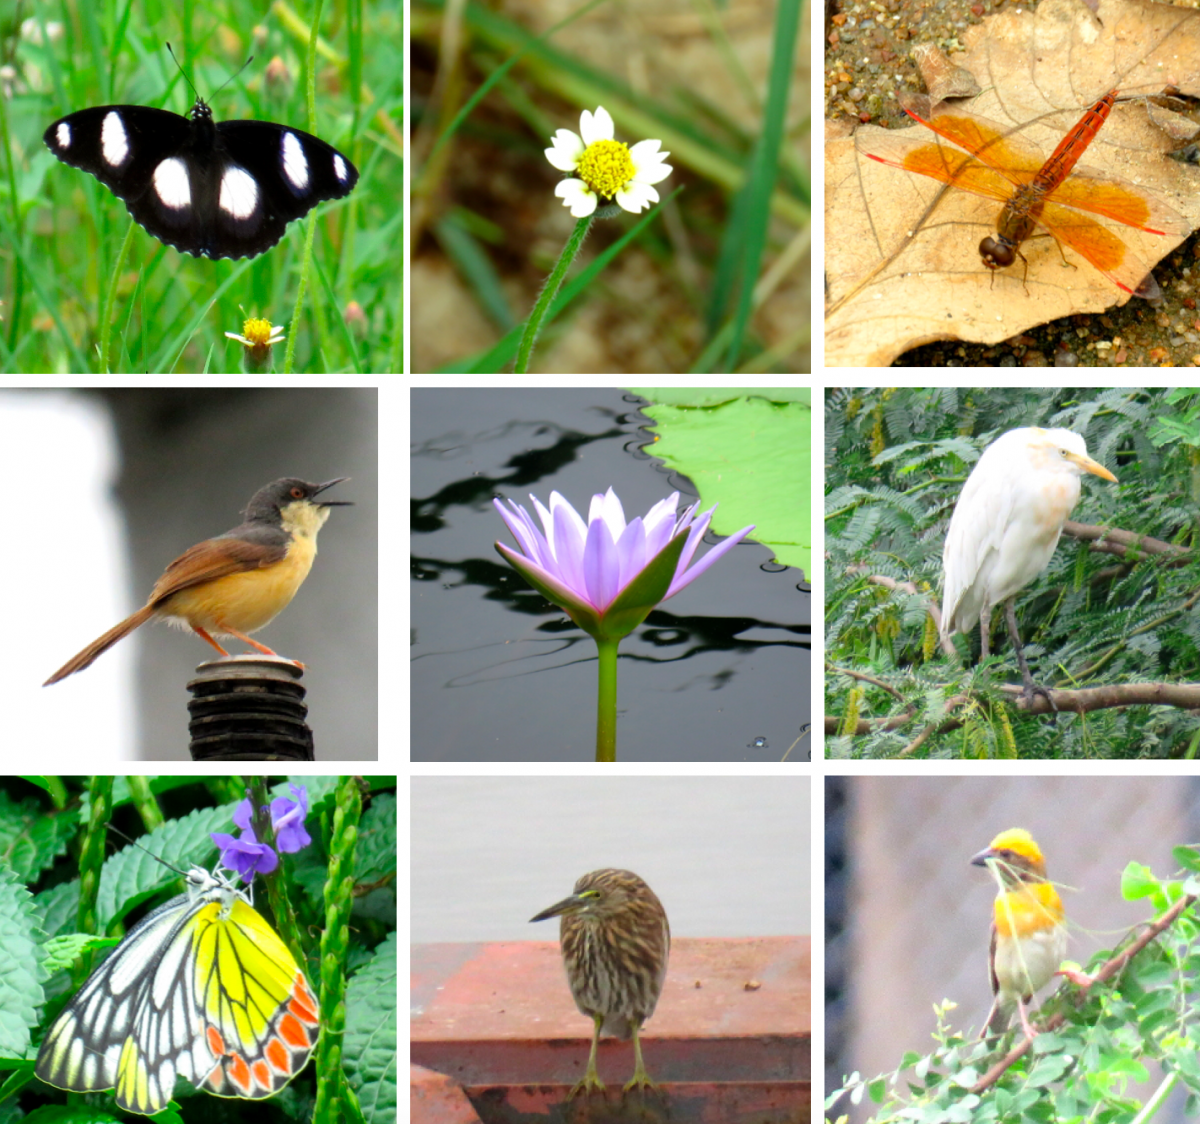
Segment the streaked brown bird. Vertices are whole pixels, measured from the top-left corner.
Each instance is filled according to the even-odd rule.
[[[626,870],[602,869],[581,876],[571,896],[530,918],[532,923],[560,916],[560,944],[569,986],[579,1010],[595,1021],[587,1072],[568,1094],[568,1101],[579,1093],[606,1089],[596,1070],[597,1043],[602,1032],[634,1043],[635,1072],[623,1089],[655,1087],[644,1066],[639,1041],[640,1027],[654,1012],[666,975],[670,944],[669,920],[658,898],[642,878]]]

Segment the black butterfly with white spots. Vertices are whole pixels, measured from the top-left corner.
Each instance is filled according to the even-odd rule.
[[[345,156],[314,135],[276,123],[253,120],[214,122],[210,107],[198,96],[188,117],[152,107],[121,105],[94,107],[65,116],[46,129],[44,142],[59,160],[93,175],[124,202],[133,218],[155,238],[188,254],[213,258],[255,257],[279,243],[289,222],[301,217],[321,201],[346,197],[358,182],[359,172]]]

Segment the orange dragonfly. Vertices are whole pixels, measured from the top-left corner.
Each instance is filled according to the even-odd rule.
[[[1011,265],[1017,256],[1029,266],[1019,247],[1040,226],[1086,259],[1125,292],[1151,297],[1159,292],[1148,268],[1118,236],[1082,212],[1091,212],[1155,235],[1188,234],[1188,221],[1148,191],[1118,177],[1075,165],[1110,113],[1119,91],[1113,90],[1095,103],[1066,135],[1048,159],[1033,142],[967,110],[940,103],[931,107],[927,96],[901,96],[901,106],[908,115],[957,147],[952,148],[932,141],[884,135],[860,143],[859,152],[873,160],[930,177],[975,194],[1003,202],[995,237],[985,237],[978,248],[984,265],[992,271]]]

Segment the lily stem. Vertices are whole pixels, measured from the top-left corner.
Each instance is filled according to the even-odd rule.
[[[617,660],[619,640],[597,640],[598,654],[598,692],[596,762],[616,762],[617,676]]]

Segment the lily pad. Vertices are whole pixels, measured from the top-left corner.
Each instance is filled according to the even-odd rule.
[[[657,403],[642,410],[656,422],[655,442],[645,450],[689,478],[698,487],[702,511],[718,503],[711,528],[725,536],[752,522],[757,527],[750,537],[770,548],[780,563],[797,567],[809,575],[811,564],[811,407],[798,400],[775,401],[757,395],[808,394],[808,388],[767,388],[749,393],[744,387],[734,392],[713,388],[672,388],[668,390],[629,388],[634,392]],[[702,404],[670,405],[658,401],[659,394],[679,400],[684,395]]]

